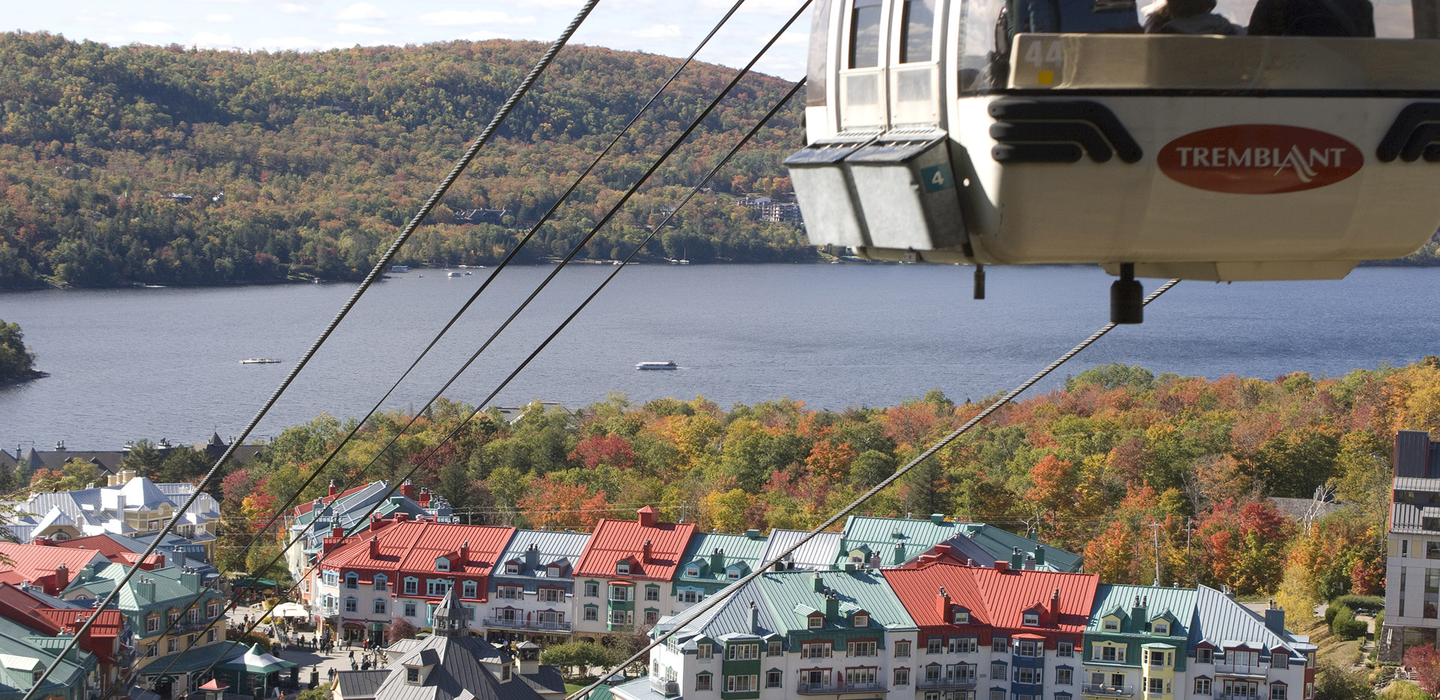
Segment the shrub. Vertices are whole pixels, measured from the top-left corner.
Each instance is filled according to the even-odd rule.
[[[1331,623],[1331,630],[1338,638],[1345,640],[1365,637],[1368,628],[1365,622],[1354,619],[1353,611],[1349,607],[1341,605]]]
[[[1384,598],[1380,596],[1365,596],[1352,594],[1340,596],[1331,601],[1331,606],[1341,605],[1346,606],[1356,611],[1377,612],[1384,609]]]

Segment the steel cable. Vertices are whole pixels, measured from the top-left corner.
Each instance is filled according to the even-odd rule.
[[[1118,324],[1110,322],[1001,398],[988,406],[978,414],[931,446],[904,466],[800,538],[797,542],[767,561],[760,563],[753,572],[723,588],[700,604],[683,612],[681,619],[675,621],[671,627],[629,658],[602,674],[599,680],[568,696],[567,700],[585,698],[607,679],[639,659],[701,615],[762,575],[774,563],[785,559],[821,532],[832,526],[872,497],[902,477],[916,466],[939,451],[1112,330]],[[1142,305],[1147,305],[1178,283],[1179,279],[1171,279],[1145,298]]]

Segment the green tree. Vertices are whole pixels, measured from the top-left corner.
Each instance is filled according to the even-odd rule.
[[[1315,700],[1370,700],[1375,697],[1374,689],[1361,673],[1326,664],[1319,667],[1316,677]]]
[[[36,356],[32,350],[23,343],[23,334],[18,323],[7,323],[0,318],[0,383],[31,378],[36,374],[33,367]]]
[[[587,669],[593,667],[607,668],[618,660],[612,650],[593,642],[573,642],[551,646],[542,651],[540,658],[541,664],[557,666],[566,671],[578,669],[578,673],[568,675],[584,675]]]

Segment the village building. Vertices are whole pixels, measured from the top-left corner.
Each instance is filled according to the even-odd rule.
[[[656,510],[649,505],[637,510],[637,518],[633,520],[601,519],[595,528],[576,568],[574,579],[580,590],[577,600],[580,615],[575,624],[576,637],[585,641],[595,641],[612,632],[635,632],[655,625],[661,617],[669,615],[675,599],[672,586],[677,569],[695,528],[694,524],[680,524],[660,521]]]
[[[878,567],[902,566],[942,544],[947,548],[936,551],[953,552],[955,557],[988,567],[1002,561],[1014,568],[1067,572],[1080,571],[1082,557],[1056,548],[1048,548],[1036,541],[987,524],[947,521],[942,514],[933,514],[926,520],[853,516],[847,518],[835,563],[837,567],[847,562]],[[1017,566],[1012,560],[1018,553],[1022,558]]]
[[[574,621],[573,613],[575,593],[574,568],[590,539],[589,533],[545,530],[516,530],[495,566],[489,581],[489,597],[483,624],[488,639],[493,642],[532,640],[549,643],[569,641]]]
[[[1437,632],[1440,628],[1440,442],[1433,442],[1426,431],[1398,431],[1394,453],[1391,508],[1387,539],[1385,602],[1385,620],[1376,637],[1383,661],[1401,662],[1405,648],[1422,645],[1440,648]]]
[[[701,601],[750,573],[759,566],[766,541],[758,529],[750,529],[745,534],[701,533],[693,535],[682,558],[674,580],[672,611],[679,612]]]
[[[63,492],[33,494],[25,501],[15,504],[16,511],[22,513],[9,524],[10,531],[22,542],[46,540],[58,541],[107,533],[132,536],[156,534],[195,491],[195,485],[187,483],[158,484],[131,471],[122,471],[109,477],[106,486]],[[210,494],[201,492],[188,510],[181,514],[171,533],[203,548],[205,561],[213,561],[214,530],[220,519],[219,505]]]

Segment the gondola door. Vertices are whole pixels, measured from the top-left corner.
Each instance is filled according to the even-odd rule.
[[[890,63],[889,74],[890,124],[891,128],[939,128],[943,119],[943,72],[941,66],[943,55],[946,0],[894,0],[891,10],[891,47],[888,53]]]
[[[887,76],[889,25],[889,5],[902,0],[845,0],[847,11],[843,18],[838,84],[841,131],[880,131],[889,124]]]

